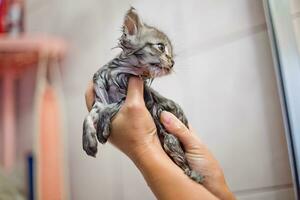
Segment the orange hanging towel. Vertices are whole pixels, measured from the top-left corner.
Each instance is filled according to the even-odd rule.
[[[64,186],[63,171],[64,167],[63,162],[63,154],[62,137],[63,139],[62,130],[62,124],[59,104],[58,97],[54,89],[50,86],[46,86],[42,94],[41,94],[39,114],[40,114],[39,122],[39,126],[37,156],[38,160],[37,167],[38,177],[37,175],[38,193],[38,199],[43,200],[64,200]]]

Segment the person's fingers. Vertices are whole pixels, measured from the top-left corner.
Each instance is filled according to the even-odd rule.
[[[91,110],[94,103],[94,94],[93,83],[91,80],[88,84],[87,90],[86,90],[85,95],[86,105],[89,112]]]
[[[125,104],[129,107],[139,107],[144,106],[144,84],[143,80],[137,77],[131,77],[129,80],[126,99],[125,102]]]
[[[160,119],[167,131],[176,136],[182,142],[184,146],[189,145],[193,142],[193,135],[191,134],[189,129],[178,119],[171,113],[166,111],[163,111],[161,114]]]

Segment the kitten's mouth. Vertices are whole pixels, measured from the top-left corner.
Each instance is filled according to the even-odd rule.
[[[163,66],[159,64],[153,64],[155,63],[151,64],[153,63],[149,64],[154,67],[158,68],[162,70],[164,70],[168,72],[172,71],[171,70],[171,68],[169,67]]]
[[[150,63],[146,70],[143,72],[143,76],[147,77],[152,78],[163,76],[168,74],[171,73],[171,69],[172,68],[163,66],[159,63]]]
[[[149,63],[150,66],[159,68],[163,69],[166,68],[162,66],[161,63]]]

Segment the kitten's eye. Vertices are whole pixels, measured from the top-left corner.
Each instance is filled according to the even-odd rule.
[[[157,46],[160,51],[163,52],[165,51],[165,45],[161,43],[158,43]]]

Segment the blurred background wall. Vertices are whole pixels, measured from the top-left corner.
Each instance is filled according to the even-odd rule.
[[[241,200],[260,199],[268,200],[279,199],[293,199],[292,184],[285,138],[269,42],[261,0],[236,0],[226,1],[196,0],[182,1],[167,0],[163,1],[103,0],[76,1],[72,0],[28,0],[26,7],[27,32],[32,33],[47,33],[64,37],[70,46],[63,74],[67,128],[66,146],[68,151],[69,174],[71,199],[78,200],[96,200],[100,199],[111,200],[120,200],[155,199],[141,175],[130,160],[109,144],[101,147],[96,159],[87,156],[82,149],[81,140],[83,118],[87,114],[84,98],[85,89],[94,72],[117,54],[119,50],[110,50],[117,44],[117,40],[121,33],[121,27],[124,14],[131,4],[137,9],[144,21],[165,31],[172,40],[176,53],[174,74],[154,81],[153,87],[165,96],[175,100],[183,107],[192,125],[220,162],[223,168],[230,187]],[[31,112],[28,108],[32,99],[29,91],[20,89],[28,96],[23,99],[20,108],[23,112],[19,120],[21,130],[30,130]],[[299,4],[294,0],[292,4],[292,13],[296,22],[300,15]],[[21,82],[34,83],[30,72]],[[26,141],[22,145],[26,147]]]

